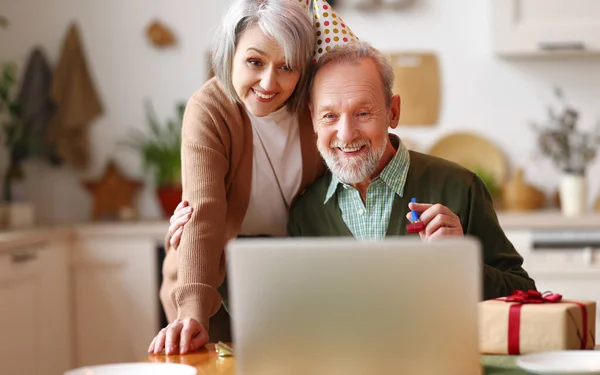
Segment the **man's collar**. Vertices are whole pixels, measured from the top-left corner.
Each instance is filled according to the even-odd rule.
[[[383,170],[378,177],[390,188],[401,197],[403,196],[406,179],[410,164],[410,158],[408,150],[402,143],[398,137],[394,135],[390,135],[397,138],[398,144],[397,151],[393,158]]]
[[[343,187],[344,185],[345,184],[338,180],[336,176],[332,174],[331,181],[328,188],[324,202],[325,205],[334,194],[337,190],[338,185],[340,185],[340,183]]]
[[[395,193],[402,197],[410,162],[409,151],[403,144],[397,135],[390,133],[389,138],[392,145],[397,151],[393,158],[383,170],[378,177],[382,179],[384,183],[390,187]],[[342,182],[334,175],[332,173],[331,181],[328,188],[324,202],[325,205],[336,192],[339,185],[346,187],[351,185]]]

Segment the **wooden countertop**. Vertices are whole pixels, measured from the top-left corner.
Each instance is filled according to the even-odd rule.
[[[140,237],[153,239],[162,244],[166,235],[169,225],[167,221],[134,221],[130,222],[108,222],[86,223],[51,226],[40,226],[36,227],[11,230],[4,230],[0,229],[0,252],[25,246],[29,246],[38,244],[42,242],[51,242],[57,240],[66,240],[76,238],[80,236],[88,238],[102,238],[108,236],[112,238],[117,237]]]
[[[589,212],[584,215],[575,217],[564,217],[558,209],[551,210],[543,210],[527,212],[501,211],[496,211],[500,224],[504,230],[559,230],[563,231],[576,230],[600,230],[600,213],[596,212]]]
[[[198,371],[198,375],[235,375],[235,357],[220,357],[216,354],[214,344],[208,343],[205,348],[193,353],[184,355],[151,355],[147,357],[146,362],[171,363],[175,363],[186,364],[195,367]]]
[[[186,364],[195,367],[198,371],[197,375],[235,375],[235,357],[220,357],[215,353],[214,344],[208,344],[206,348],[194,353],[183,355],[149,355],[144,362],[170,363],[177,363]],[[506,375],[523,375],[526,373],[516,367],[515,362],[517,356],[497,355],[483,355],[481,361],[485,375],[499,374]],[[600,345],[595,348],[600,351]]]
[[[59,238],[84,236],[88,237],[121,236],[126,237],[135,236],[152,238],[162,242],[168,229],[168,220],[150,220],[148,221],[79,223],[56,226],[37,227],[15,230],[0,230],[0,252],[7,249],[22,246],[27,246],[37,242]],[[553,209],[528,212],[518,212],[498,211],[497,213],[500,224],[505,231],[557,232],[564,233],[575,231],[600,232],[600,213],[590,212],[581,216],[570,218],[565,217],[557,209]]]
[[[45,228],[37,228],[25,229],[14,231],[0,231],[0,253],[7,250],[12,249],[36,245],[47,242],[51,242],[57,240],[67,240],[73,237],[73,232],[69,228],[63,227],[47,227]]]

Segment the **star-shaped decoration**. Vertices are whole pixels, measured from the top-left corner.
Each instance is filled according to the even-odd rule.
[[[103,175],[99,180],[93,181],[84,181],[82,185],[94,195],[94,205],[92,217],[93,221],[104,220],[118,220],[121,216],[124,210],[131,210],[133,207],[133,201],[137,193],[143,185],[142,182],[130,179],[121,173],[115,162],[110,160]]]

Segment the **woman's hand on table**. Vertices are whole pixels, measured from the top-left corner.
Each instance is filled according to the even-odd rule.
[[[166,354],[186,354],[197,350],[205,345],[209,340],[208,332],[205,327],[193,318],[186,318],[182,319],[177,319],[159,331],[151,343],[148,349],[148,354],[160,354],[164,348]]]
[[[171,246],[176,251],[179,246],[183,230],[185,224],[190,220],[193,209],[186,200],[179,203],[170,219],[170,224],[168,232],[170,238],[169,242]]]

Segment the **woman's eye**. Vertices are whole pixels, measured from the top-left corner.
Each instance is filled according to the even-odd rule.
[[[326,114],[325,116],[324,114],[324,119],[328,119],[330,120],[335,118],[335,115],[333,114]]]
[[[281,70],[282,68],[282,70],[292,72],[293,70],[293,68],[289,66],[285,65],[286,66],[282,66]]]
[[[246,62],[249,64],[249,65],[257,67],[262,66],[262,64],[259,60],[251,59]]]
[[[359,114],[357,114],[361,117],[367,116],[368,114],[369,113],[362,111],[364,112],[359,112]]]

